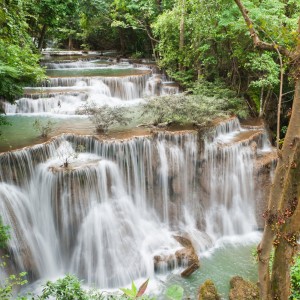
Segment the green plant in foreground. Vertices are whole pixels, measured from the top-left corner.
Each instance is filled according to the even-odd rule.
[[[81,287],[81,283],[76,276],[68,274],[63,278],[59,279],[55,282],[48,281],[44,287],[43,292],[39,299],[43,300],[46,299],[50,299],[53,297],[57,300],[87,300],[89,299],[86,293]]]
[[[291,268],[291,293],[290,300],[295,300],[300,299],[300,255],[299,255],[295,258],[295,262],[294,264]]]
[[[184,290],[181,286],[177,285],[173,285],[169,287],[166,292],[167,299],[174,300],[179,300],[183,299]]]
[[[120,288],[121,291],[130,299],[136,299],[142,296],[143,296],[148,285],[149,279],[147,279],[137,290],[137,288],[134,282],[132,280],[132,284],[131,289],[124,288]]]
[[[13,295],[13,291],[15,287],[19,287],[26,284],[27,282],[26,278],[24,277],[28,274],[25,272],[23,272],[17,275],[11,275],[4,279],[5,280],[0,280],[0,299],[3,300],[8,300],[12,299]],[[5,268],[6,264],[5,259],[8,257],[1,257],[0,268]],[[24,299],[22,298],[16,298],[19,299]]]

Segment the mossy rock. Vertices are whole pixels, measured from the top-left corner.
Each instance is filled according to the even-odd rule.
[[[246,280],[239,276],[234,276],[230,281],[230,286],[229,299],[232,300],[258,300],[259,298],[259,291],[257,285],[251,282]]]
[[[212,280],[208,279],[201,285],[199,291],[199,295],[198,300],[219,300],[221,299],[217,292],[217,290]]]

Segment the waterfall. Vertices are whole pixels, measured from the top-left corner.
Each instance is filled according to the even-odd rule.
[[[232,142],[232,137],[242,130],[237,119],[232,119],[228,122],[220,123],[201,144],[196,132],[191,131],[175,132],[159,132],[148,136],[131,138],[126,140],[102,141],[92,136],[61,135],[47,143],[1,154],[0,159],[0,205],[3,221],[12,227],[12,238],[9,243],[10,254],[18,270],[27,270],[32,279],[45,278],[68,272],[75,273],[87,283],[103,288],[122,287],[138,277],[154,277],[154,256],[161,253],[173,253],[182,246],[173,238],[174,234],[188,234],[199,253],[209,248],[221,237],[248,233],[256,229],[255,206],[255,189],[253,169],[254,147],[250,147],[251,140]],[[70,166],[66,169],[62,164],[67,160]]]

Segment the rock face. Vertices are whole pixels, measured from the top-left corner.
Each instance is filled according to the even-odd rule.
[[[231,279],[230,284],[229,300],[254,300],[259,299],[259,291],[257,285],[249,281],[245,280],[241,277],[240,276],[236,276]]]
[[[217,292],[217,290],[212,280],[208,279],[201,285],[199,291],[198,300],[219,300],[221,299]]]

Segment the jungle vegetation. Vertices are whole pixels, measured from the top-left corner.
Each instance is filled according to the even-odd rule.
[[[258,248],[260,289],[262,299],[288,299],[290,292],[290,270],[292,259],[296,252],[300,226],[300,209],[298,203],[300,196],[299,180],[300,174],[300,2],[296,0],[231,0],[196,1],[192,0],[107,0],[0,0],[0,101],[14,101],[21,93],[24,86],[45,78],[44,71],[39,65],[40,53],[43,48],[50,47],[87,50],[101,50],[116,49],[123,56],[135,58],[147,57],[152,59],[183,87],[190,90],[196,95],[205,90],[214,95],[221,84],[245,102],[250,115],[263,117],[278,140],[283,137],[285,132],[277,129],[277,107],[280,115],[279,129],[289,124],[282,150],[278,149],[278,164],[270,196],[269,207],[265,213],[266,223],[263,239]],[[275,251],[272,272],[269,271],[270,250],[275,246]],[[0,124],[4,124],[5,120],[1,114]],[[281,99],[282,106],[278,106],[278,99]]]

